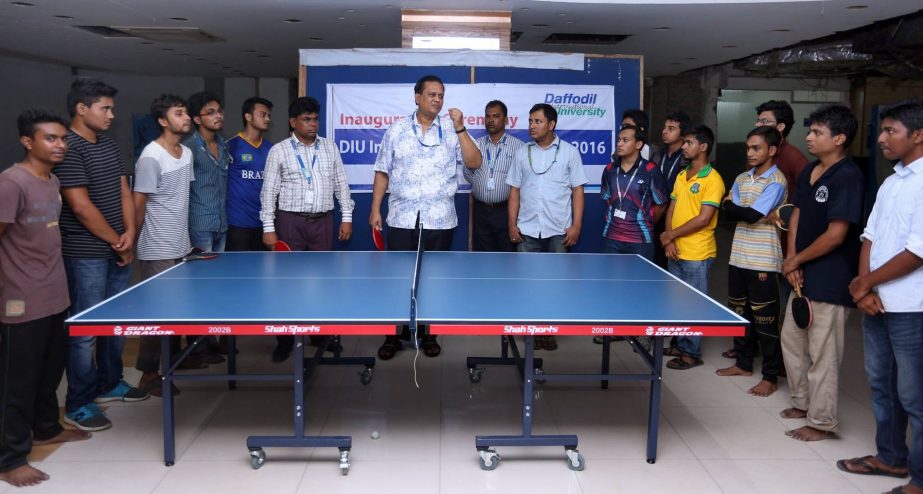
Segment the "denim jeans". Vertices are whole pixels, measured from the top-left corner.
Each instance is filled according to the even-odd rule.
[[[873,412],[876,422],[876,438],[877,456],[883,463],[896,468],[908,467],[911,475],[911,484],[923,488],[923,357],[923,312],[907,313],[887,313],[874,316],[863,316],[864,346],[864,363],[870,386]],[[908,418],[910,422],[911,435],[908,448],[906,437]]]
[[[523,242],[519,244],[517,248],[519,252],[544,252],[563,253],[567,252],[567,248],[563,246],[564,235],[558,235],[545,238],[536,238],[525,235],[521,235]]]
[[[125,336],[111,336],[103,337],[82,336],[68,338],[67,376],[68,386],[66,395],[65,408],[67,412],[72,412],[91,402],[99,395],[111,391],[123,377],[122,355],[125,343]],[[65,258],[64,262],[68,283],[72,314],[77,314],[115,295],[125,289],[130,282],[131,272],[130,266],[121,267],[117,265],[118,257],[108,258]],[[96,347],[94,362],[94,342]]]
[[[699,261],[678,260],[668,259],[668,271],[702,293],[703,295],[708,296],[708,272],[715,258],[710,258]],[[696,358],[701,358],[701,337],[697,336],[678,336],[676,339],[676,345],[679,350]]]
[[[604,238],[603,253],[632,254],[637,254],[649,260],[653,261],[655,248],[653,243],[631,243]]]
[[[225,244],[227,236],[227,232],[221,232],[199,231],[190,230],[190,240],[193,247],[197,247],[207,252],[223,252],[225,249]]]

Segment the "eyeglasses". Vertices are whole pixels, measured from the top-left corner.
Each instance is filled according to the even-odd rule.
[[[777,123],[776,121],[768,119],[762,118],[761,118],[756,121],[757,124],[762,125],[776,125]]]
[[[207,116],[212,117],[216,115],[224,115],[225,112],[223,108],[218,108],[220,109],[211,109],[200,114],[199,116]]]

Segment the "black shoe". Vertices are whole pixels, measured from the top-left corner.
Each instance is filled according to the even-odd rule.
[[[293,346],[293,342],[282,342],[280,341],[277,345],[272,354],[272,363],[279,363],[284,361],[288,359],[292,351]]]

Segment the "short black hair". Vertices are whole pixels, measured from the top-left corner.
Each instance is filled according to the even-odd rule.
[[[781,100],[771,100],[761,104],[755,108],[758,115],[767,111],[772,112],[777,123],[785,124],[785,127],[783,131],[783,137],[787,137],[792,129],[794,122],[794,114],[793,110],[787,101]]]
[[[499,107],[503,113],[504,117],[508,116],[508,109],[506,105],[502,101],[498,100],[491,100],[486,104],[485,108],[485,112],[492,107]]]
[[[288,111],[289,118],[296,118],[300,115],[307,113],[309,114],[314,113],[320,113],[320,103],[313,97],[308,96],[295,99],[289,106]]]
[[[435,75],[427,75],[422,77],[415,83],[414,90],[415,94],[422,94],[425,83],[430,82],[438,82],[444,89],[445,85],[442,80],[442,79]]]
[[[748,138],[755,136],[759,136],[766,142],[769,147],[779,147],[783,138],[782,134],[773,126],[760,126],[754,128],[748,132],[747,137]]]
[[[217,102],[221,107],[222,103],[217,94],[209,91],[201,91],[203,92],[198,92],[190,96],[187,102],[187,108],[192,118],[200,116],[202,109],[209,103],[213,101]]]
[[[57,123],[63,125],[66,129],[69,125],[59,113],[47,109],[39,108],[26,110],[19,114],[17,118],[17,124],[19,136],[33,138],[35,135],[37,125],[45,123]]]
[[[904,126],[912,133],[923,128],[923,99],[916,99],[912,100],[906,100],[898,102],[886,108],[880,115],[881,120],[890,119],[899,122]]]
[[[713,131],[707,126],[703,124],[698,124],[694,125],[689,125],[686,129],[682,131],[682,136],[693,136],[699,143],[703,143],[707,145],[707,154],[710,155],[714,147],[715,137]]]
[[[640,127],[640,130],[646,132],[649,128],[649,118],[646,112],[640,109],[629,109],[624,111],[622,115],[622,120],[629,118],[635,122],[635,126]]]
[[[542,111],[545,117],[549,122],[554,121],[556,122],[558,118],[558,114],[555,108],[549,104],[543,103],[538,103],[531,108],[529,112],[530,114],[538,111]]]
[[[78,103],[82,103],[88,107],[97,102],[103,97],[107,97],[114,98],[118,93],[117,89],[95,78],[81,78],[74,81],[71,86],[66,98],[67,110],[72,119],[76,114],[76,107]]]
[[[841,134],[845,136],[844,148],[849,146],[853,140],[858,130],[858,123],[854,115],[849,108],[843,105],[832,104],[823,106],[811,113],[808,118],[808,123],[823,125],[830,129],[832,136],[836,136]]]
[[[643,129],[637,126],[631,125],[624,125],[619,129],[619,133],[626,130],[632,130],[635,140],[642,142],[646,144],[647,142],[647,138],[646,134]]]
[[[671,112],[666,116],[665,120],[673,121],[679,123],[680,130],[681,134],[685,132],[692,123],[691,118],[687,113],[681,110],[677,110],[672,112]]]
[[[186,102],[182,97],[171,94],[163,94],[154,99],[151,105],[150,112],[154,119],[158,120],[161,118],[165,118],[169,110],[174,107],[183,107],[188,109]]]
[[[243,123],[246,127],[246,121],[245,114],[253,114],[256,105],[259,104],[266,106],[270,111],[274,105],[270,101],[264,98],[258,97],[250,97],[243,102],[241,110],[241,115]]]

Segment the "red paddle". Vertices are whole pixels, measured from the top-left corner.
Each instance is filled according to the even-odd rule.
[[[385,247],[384,238],[381,230],[374,227],[371,228],[372,234],[373,242],[377,250],[383,251]]]
[[[281,240],[277,240],[277,241],[274,245],[273,250],[279,252],[288,252],[292,251],[291,247],[285,242]]]

